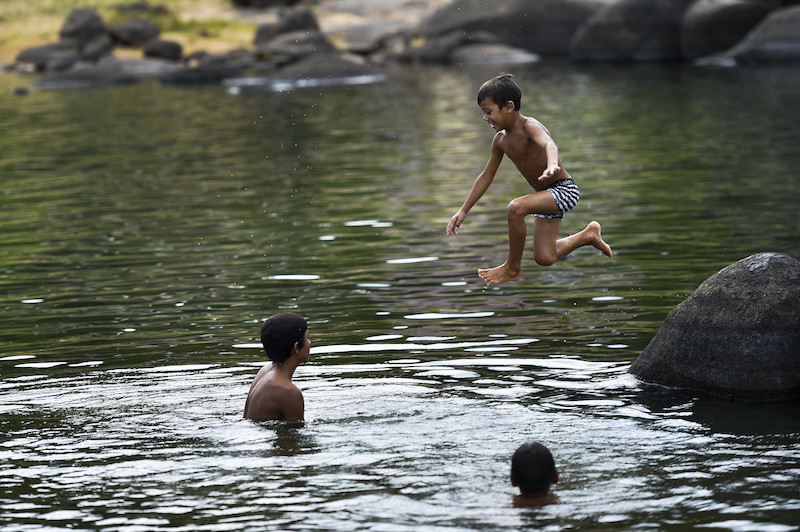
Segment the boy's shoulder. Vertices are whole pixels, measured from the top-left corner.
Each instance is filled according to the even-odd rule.
[[[287,417],[287,413],[294,413],[299,407],[302,411],[303,397],[301,390],[292,382],[274,371],[268,371],[258,377],[248,398],[245,416],[257,419],[280,419]]]

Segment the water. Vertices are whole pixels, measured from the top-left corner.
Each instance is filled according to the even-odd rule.
[[[800,257],[797,178],[800,70],[781,67],[713,72],[680,66],[593,66],[546,62],[515,71],[524,92],[523,112],[538,117],[556,136],[566,166],[582,188],[582,201],[563,223],[569,233],[597,218],[617,255],[613,260],[583,248],[552,268],[539,267],[526,255],[522,281],[494,288],[480,283],[474,270],[502,263],[506,250],[505,204],[527,188],[508,161],[454,239],[443,231],[485,162],[492,133],[482,123],[474,90],[497,69],[399,69],[377,85],[233,95],[221,87],[164,87],[150,83],[111,89],[10,95],[11,88],[32,82],[12,75],[0,76],[0,228],[0,526],[5,530],[426,530],[796,530],[800,524],[800,418],[796,404],[743,405],[677,392],[647,390],[626,372],[670,310],[717,270],[752,253],[772,250]],[[260,320],[282,309],[299,312],[311,321],[312,360],[294,375],[306,401],[306,425],[256,424],[240,420],[248,385],[265,358],[256,345]],[[526,440],[539,440],[552,449],[562,476],[554,491],[562,503],[532,510],[511,507],[510,456]]]

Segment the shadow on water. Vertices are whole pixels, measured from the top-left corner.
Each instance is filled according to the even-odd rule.
[[[800,401],[788,400],[769,402],[743,402],[714,397],[687,390],[671,389],[655,385],[642,385],[642,389],[636,396],[636,400],[647,407],[651,412],[667,414],[671,412],[682,411],[686,413],[685,419],[699,424],[713,433],[737,436],[753,436],[795,439],[800,432]]]

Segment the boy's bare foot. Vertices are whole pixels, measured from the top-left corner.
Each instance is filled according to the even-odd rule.
[[[601,238],[601,225],[596,221],[592,221],[588,224],[587,229],[591,239],[590,242],[593,246],[607,256],[612,258],[613,254],[611,247]]]
[[[520,280],[521,276],[521,272],[519,270],[513,271],[504,264],[503,265],[489,269],[479,269],[478,272],[479,276],[488,283],[494,285],[498,285],[507,282]]]

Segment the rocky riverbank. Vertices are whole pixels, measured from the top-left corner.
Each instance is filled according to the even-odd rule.
[[[777,62],[800,62],[800,6],[797,0],[588,0],[499,0],[490,4],[482,0],[392,0],[374,3],[367,0],[328,0],[286,8],[231,7],[227,16],[254,24],[252,40],[224,51],[192,50],[178,40],[162,37],[158,19],[181,16],[153,3],[139,2],[124,5],[128,14],[109,24],[94,10],[79,7],[68,14],[58,33],[57,40],[21,50],[7,69],[43,74],[36,84],[43,88],[66,88],[136,82],[143,77],[156,77],[167,83],[223,83],[243,89],[301,84],[357,83],[383,79],[382,66],[392,62],[418,62],[458,65],[488,63],[505,65],[536,62],[541,56],[565,56],[574,61],[653,62],[693,62],[700,65],[728,66]]]

